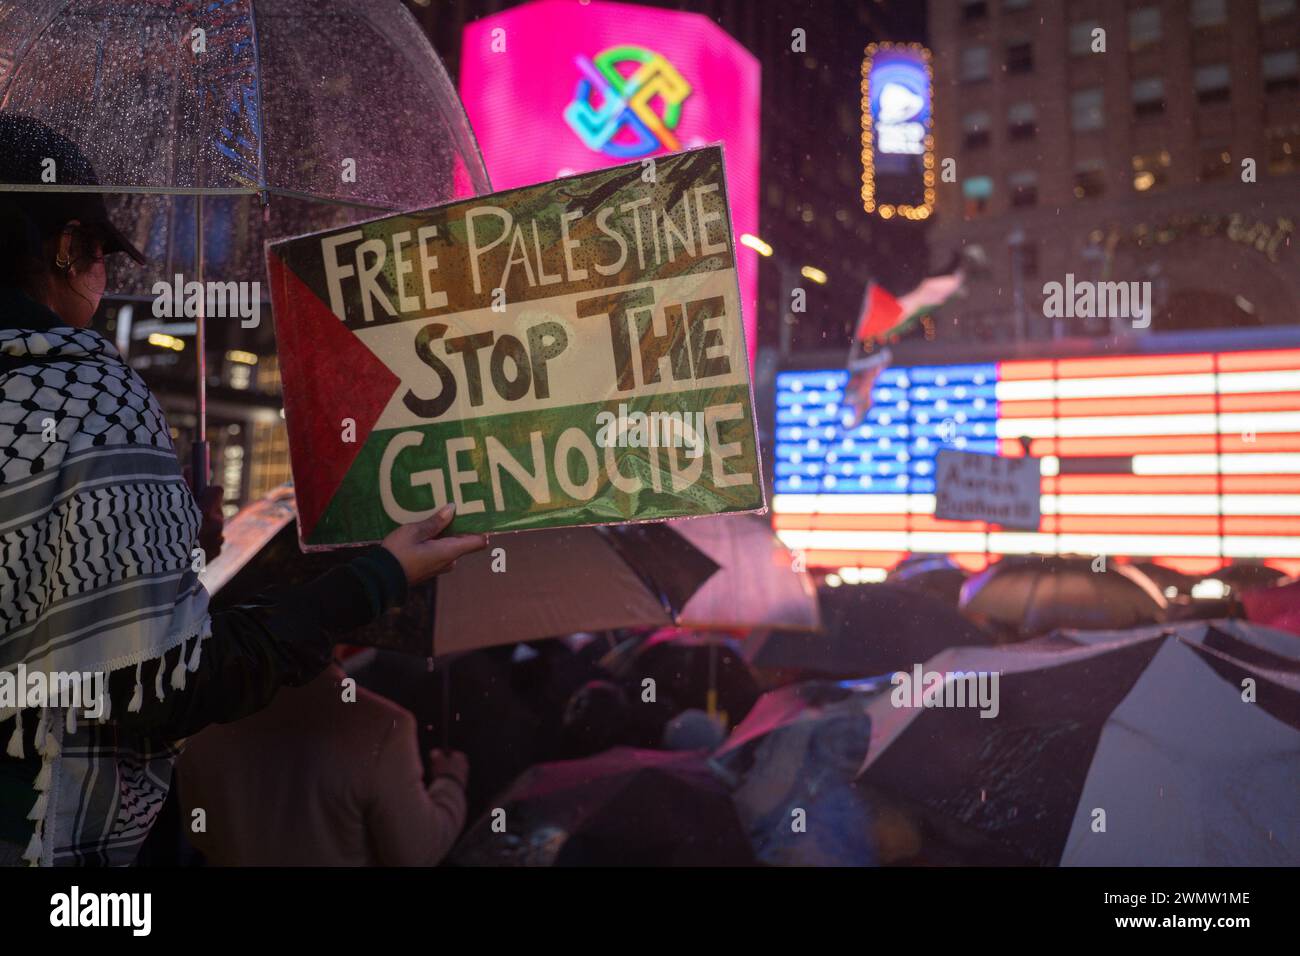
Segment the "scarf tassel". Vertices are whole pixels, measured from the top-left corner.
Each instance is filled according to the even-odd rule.
[[[142,662],[136,664],[135,682],[133,693],[127,708],[128,712],[137,713],[141,711],[143,696],[142,678],[141,674]]]
[[[52,727],[46,734],[44,750],[40,751],[47,761],[51,761],[61,755],[61,746],[57,736]]]
[[[27,820],[39,823],[44,820],[47,804],[47,792],[40,792],[35,803],[27,816]]]
[[[157,700],[160,702],[165,702],[164,680],[165,666],[165,657],[161,656],[157,660],[157,669],[154,688]]]
[[[34,782],[33,787],[37,792],[44,792],[48,790],[51,776],[51,766],[49,762],[42,762],[41,768]]]
[[[211,630],[211,623],[210,618],[205,623],[204,629],[196,636],[194,647],[187,666],[188,672],[193,673],[198,669],[201,656],[201,650],[202,642],[206,637],[210,636]]]
[[[77,733],[78,724],[76,711],[77,707],[69,707],[66,715],[65,726],[66,733],[70,736]]]
[[[22,711],[20,710],[15,713],[15,728],[6,748],[7,755],[16,759],[24,759],[23,734]]]
[[[183,640],[179,649],[178,659],[171,675],[170,682],[172,690],[184,690],[186,685],[186,652],[185,643]],[[160,671],[161,671],[165,658],[160,660]],[[196,644],[199,642],[196,634]]]
[[[22,857],[23,860],[27,861],[30,865],[35,866],[39,865],[43,850],[43,846],[40,833],[41,827],[38,825],[32,836],[30,841]]]

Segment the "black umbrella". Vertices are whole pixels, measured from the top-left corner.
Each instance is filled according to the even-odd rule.
[[[760,694],[758,683],[735,638],[716,632],[692,631],[670,628],[658,632],[644,640],[628,643],[607,657],[603,663],[622,684],[632,704],[630,715],[638,742],[645,746],[660,746],[665,723],[684,710],[693,709],[720,715],[725,722],[735,724],[746,716]],[[654,700],[646,700],[645,682],[654,680]]]
[[[635,866],[746,865],[754,862],[746,834],[740,825],[726,787],[714,775],[701,754],[641,750],[619,747],[586,759],[541,764],[530,769],[493,802],[496,806],[469,828],[449,859],[459,865],[564,866],[568,865]]]
[[[859,777],[878,813],[886,806],[910,837],[897,843],[908,848],[892,862],[1023,863],[1041,865],[1295,865],[1300,862],[1300,818],[1294,813],[1295,783],[1300,777],[1300,661],[1277,654],[1274,634],[1255,637],[1244,627],[1190,623],[1125,631],[1058,632],[1056,641],[1035,640],[999,648],[951,650],[927,662],[923,670],[941,678],[928,705],[900,685],[871,703],[871,748]],[[991,706],[959,706],[958,681],[985,680]]]
[[[1057,628],[1114,629],[1164,621],[1168,603],[1155,584],[1134,567],[1110,562],[1101,568],[1092,557],[1018,556],[1005,558],[969,580],[962,590],[961,610],[964,615],[997,631],[1002,636],[1013,639],[1045,634]]]
[[[990,637],[941,601],[896,585],[878,584],[823,589],[818,593],[824,631],[817,633],[778,631],[758,632],[745,642],[745,655],[755,667],[793,669],[824,676],[863,677],[909,668],[948,647],[990,644]]]
[[[1219,580],[1232,591],[1238,593],[1244,591],[1274,586],[1286,579],[1286,575],[1281,572],[1262,563],[1236,562],[1218,569],[1205,577]]]
[[[954,607],[959,603],[961,589],[966,580],[966,573],[945,555],[922,554],[910,557],[899,563],[886,577],[886,582],[937,597]]]
[[[1190,595],[1192,588],[1200,578],[1177,571],[1152,561],[1134,562],[1134,567],[1151,579],[1165,597],[1171,600],[1180,595]],[[1168,592],[1173,588],[1174,594]]]

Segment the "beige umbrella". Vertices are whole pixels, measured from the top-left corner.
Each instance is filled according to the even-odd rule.
[[[579,632],[670,625],[700,583],[716,572],[718,566],[676,534],[661,525],[631,525],[606,528],[583,527],[519,533],[492,537],[487,550],[462,557],[437,593],[434,645],[436,655]]]
[[[437,656],[585,631],[672,625],[701,583],[717,571],[717,564],[675,531],[656,523],[534,531],[492,536],[487,550],[460,558],[452,572],[439,578],[437,587],[414,588],[406,603],[352,636],[351,642]],[[223,551],[200,575],[217,608],[246,600],[265,588],[303,581],[352,556],[352,549],[301,554],[297,545],[293,488],[284,486],[245,508],[225,525]]]
[[[677,624],[692,629],[747,630],[766,628],[799,631],[817,631],[821,626],[815,587],[808,573],[779,539],[763,516],[747,514],[713,516],[669,522],[669,526],[720,566],[720,570],[707,580],[685,605]]]

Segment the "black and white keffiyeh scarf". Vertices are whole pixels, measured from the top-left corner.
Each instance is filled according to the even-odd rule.
[[[0,673],[103,674],[104,714],[88,720],[79,708],[26,710],[0,701],[0,720],[14,720],[6,751],[15,758],[24,756],[23,718],[38,720],[34,743],[42,760],[31,814],[35,829],[23,858],[34,865],[131,864],[166,797],[178,745],[129,734],[114,722],[107,698],[107,673],[136,666],[136,686],[127,710],[138,711],[142,701],[140,666],[189,641],[167,683],[179,690],[198,665],[201,640],[210,633],[206,594],[193,568],[201,514],[182,475],[164,417],[150,391],[109,342],[95,332],[62,327],[42,330],[0,329]],[[165,697],[162,664],[151,692]]]

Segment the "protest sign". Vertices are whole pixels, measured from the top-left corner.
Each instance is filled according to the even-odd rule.
[[[939,519],[966,520],[983,520],[1010,528],[1038,531],[1040,521],[1040,464],[1037,458],[1010,458],[945,449],[937,454],[935,517]]]
[[[267,257],[302,544],[309,548],[368,542],[454,501],[457,532],[493,532],[759,510],[764,503],[721,149],[709,147],[269,244]]]

